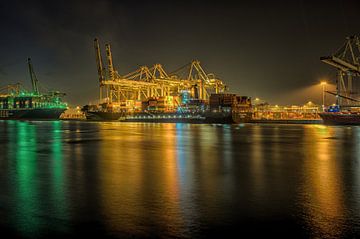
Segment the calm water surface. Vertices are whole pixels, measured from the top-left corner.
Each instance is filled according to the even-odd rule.
[[[47,122],[0,121],[0,231],[10,236],[38,238],[43,237],[96,236],[101,237],[169,237],[192,238],[229,235],[230,231],[239,236],[270,236],[294,238],[332,238],[360,236],[360,127],[327,127],[320,125],[215,125],[67,122],[63,121]]]

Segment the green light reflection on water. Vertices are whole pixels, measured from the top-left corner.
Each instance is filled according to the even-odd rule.
[[[63,147],[62,143],[62,139],[61,122],[59,121],[53,121],[52,124],[52,142],[51,146],[52,168],[53,177],[52,190],[52,195],[53,209],[56,216],[62,219],[67,219],[66,213],[67,205],[65,195],[64,169],[63,160],[62,147]]]
[[[14,155],[15,163],[15,173],[14,178],[15,182],[16,194],[15,218],[17,227],[20,233],[32,236],[38,233],[40,225],[39,218],[35,216],[39,209],[39,197],[36,179],[37,167],[37,154],[36,127],[27,122],[18,121],[14,125],[16,133],[16,137],[13,138],[14,142],[9,143],[15,146],[12,151]]]
[[[39,128],[39,124],[34,124],[30,122],[16,121],[8,121],[9,129],[9,144],[8,157],[13,160],[13,167],[11,178],[12,178],[14,187],[14,211],[12,220],[19,234],[28,237],[36,237],[45,232],[43,230],[46,223],[41,215],[45,213],[50,213],[53,217],[61,220],[68,219],[68,207],[65,195],[65,187],[62,137],[61,122],[55,121],[50,123],[49,138],[44,141],[41,137],[41,130],[47,130],[49,126],[47,122]],[[43,166],[47,165],[45,161],[38,158],[42,155],[37,153],[41,146],[41,142],[49,149],[50,154],[46,156],[49,160],[48,168],[51,176],[51,182],[45,182],[38,177],[48,173],[45,171],[40,172],[39,169],[46,170]],[[44,193],[49,196],[50,207],[46,207],[41,198]],[[51,230],[62,231],[66,230],[63,225],[58,224]],[[47,190],[46,184],[50,186],[50,191],[46,192],[42,190]],[[50,144],[44,144],[46,141]]]

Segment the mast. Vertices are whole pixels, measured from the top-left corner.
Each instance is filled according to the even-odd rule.
[[[32,85],[33,93],[38,94],[39,94],[38,83],[38,81],[35,73],[33,69],[33,67],[31,63],[31,59],[29,58],[28,57],[28,62],[29,72],[31,80]]]

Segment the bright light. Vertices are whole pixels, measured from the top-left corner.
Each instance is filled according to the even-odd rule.
[[[254,100],[258,101],[261,99],[257,98]]]
[[[328,84],[326,83],[328,82],[323,81],[319,84],[324,85]]]

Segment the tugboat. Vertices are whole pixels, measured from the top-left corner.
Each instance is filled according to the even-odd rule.
[[[50,120],[59,119],[60,115],[67,109],[67,104],[61,101],[61,99],[65,94],[58,91],[50,91],[46,93],[41,93],[39,90],[39,84],[32,66],[30,57],[28,63],[29,70],[32,86],[32,91],[27,91],[19,84],[10,85],[0,88],[0,120],[15,119],[23,119]]]

